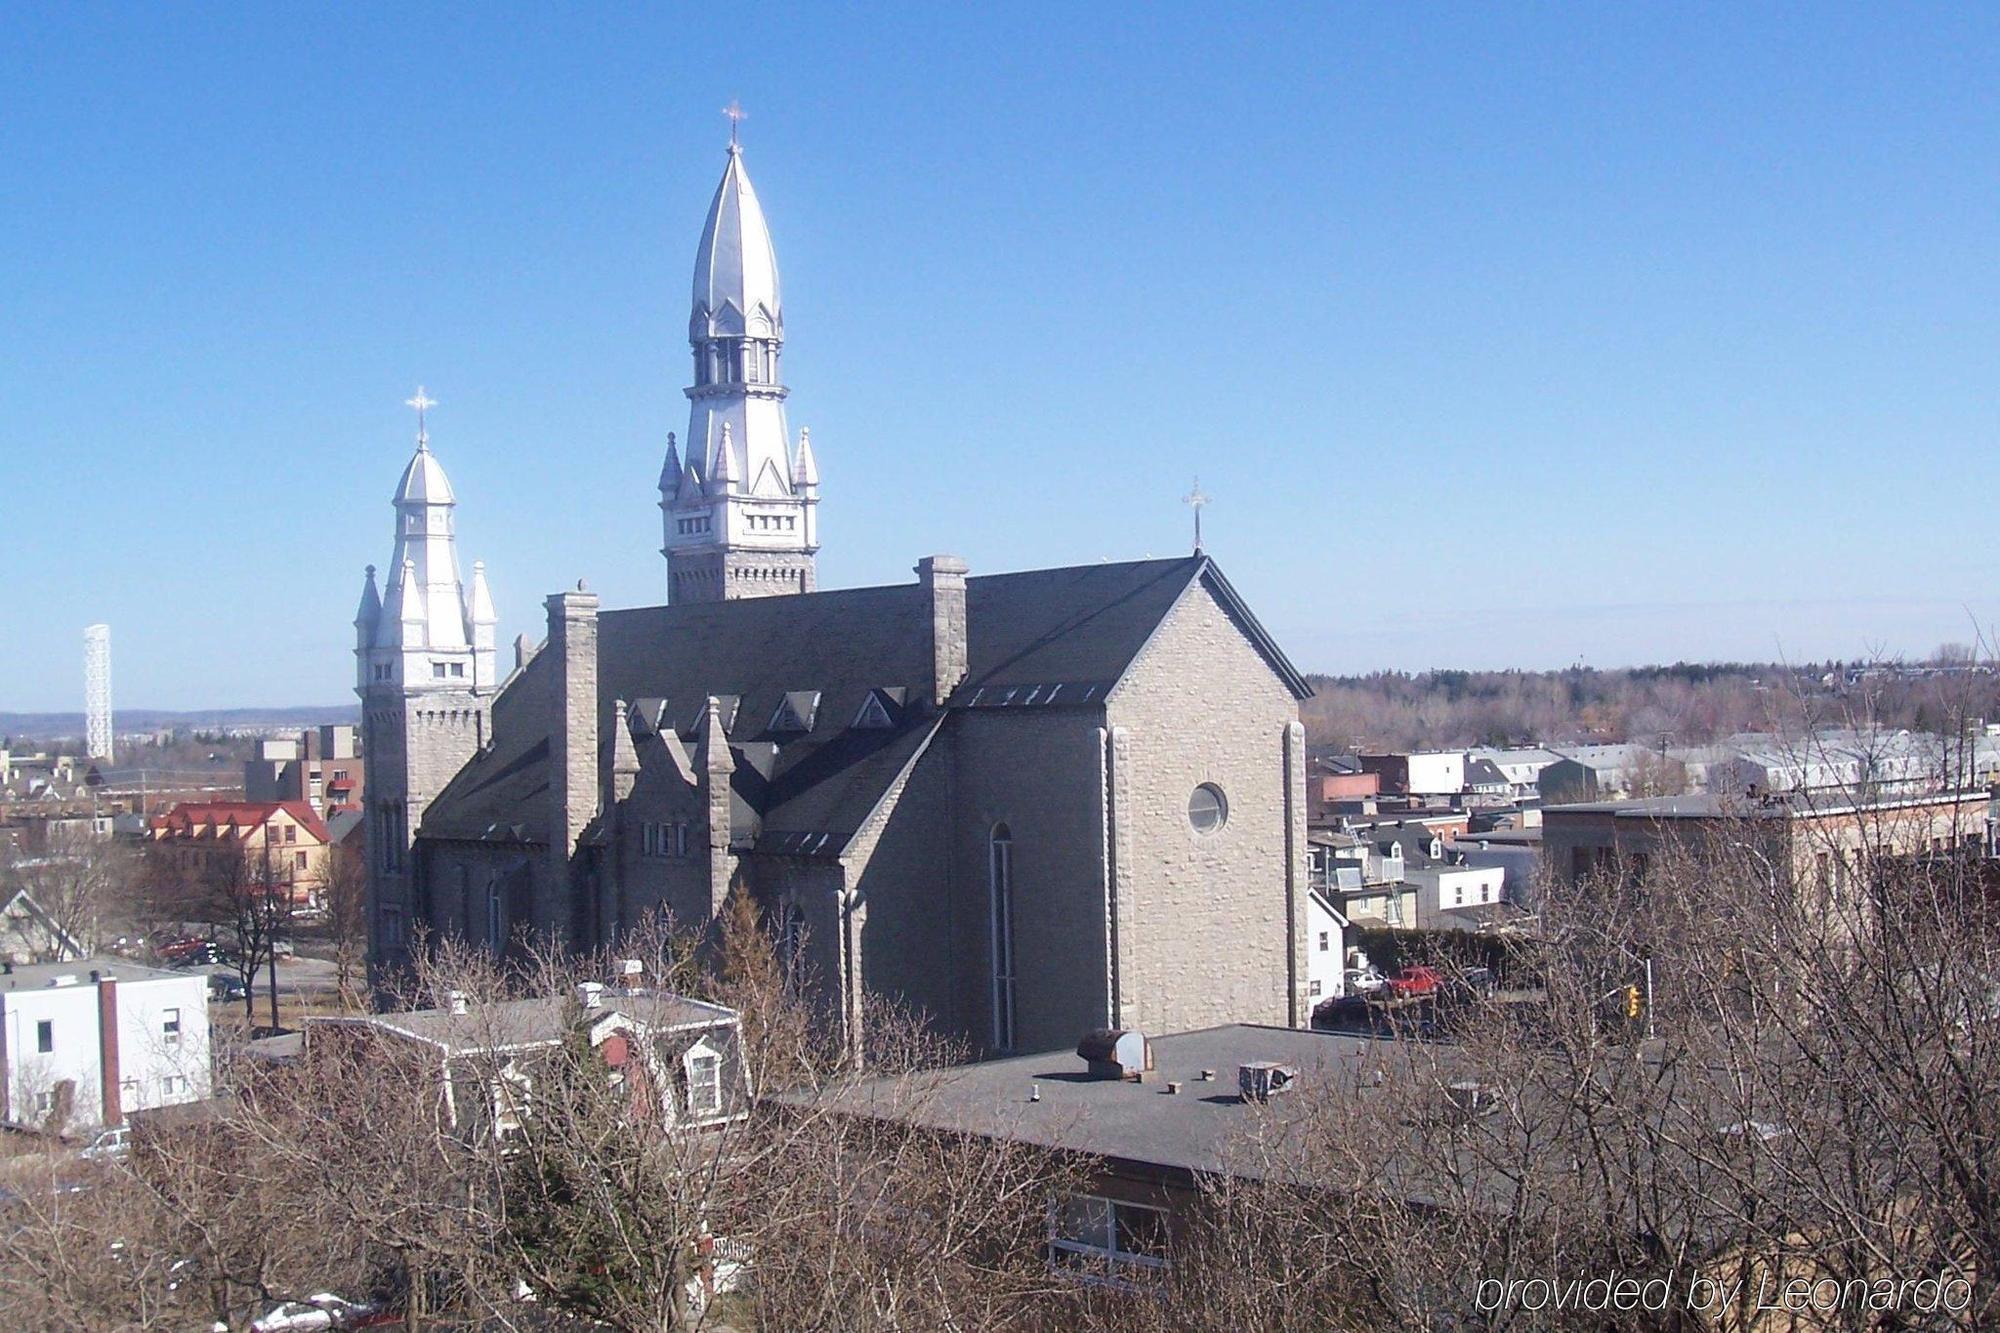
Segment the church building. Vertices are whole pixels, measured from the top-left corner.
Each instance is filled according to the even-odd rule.
[[[689,335],[693,366],[686,440],[670,437],[659,484],[669,594],[665,606],[609,610],[582,587],[547,598],[546,637],[495,680],[492,607],[480,566],[462,590],[450,531],[453,496],[424,434],[397,494],[398,530],[387,599],[368,580],[356,628],[370,765],[371,964],[385,970],[406,962],[417,924],[504,952],[530,933],[594,948],[662,908],[683,924],[712,920],[735,884],[754,893],[782,953],[852,1033],[867,995],[897,998],[987,1054],[1062,1048],[1097,1026],[1166,1032],[1226,1022],[1306,1023],[1304,681],[1206,555],[977,576],[949,554],[917,560],[913,583],[817,590],[819,467],[808,437],[789,435],[780,365],[784,324],[775,256],[763,213],[734,143],[697,250]]]

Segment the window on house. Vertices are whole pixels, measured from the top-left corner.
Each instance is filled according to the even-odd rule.
[[[1322,992],[1322,983],[1318,980],[1310,980],[1308,988],[1309,998],[1316,998],[1320,996]]]
[[[1324,931],[1318,932],[1317,947],[1319,952],[1328,952],[1330,944],[1330,932]]]
[[[696,1115],[713,1115],[721,1110],[721,1057],[714,1052],[698,1046],[687,1058],[688,1104],[690,1113]]]
[[[308,863],[308,853],[302,850],[295,853],[295,869],[300,870],[306,870]]]
[[[1015,1044],[1016,977],[1014,891],[1012,880],[1012,847],[1010,830],[1003,824],[995,827],[990,839],[989,858],[989,894],[992,989],[992,1045],[997,1050],[1012,1050]]]
[[[455,662],[450,665],[450,675],[454,678],[463,678],[465,673],[463,663]]]
[[[446,664],[435,662],[432,665],[433,677],[436,679],[443,679],[446,675]]]
[[[162,1080],[162,1090],[164,1097],[185,1096],[191,1090],[188,1076],[174,1074],[165,1076]]]
[[[43,1091],[36,1094],[36,1104],[37,1114],[48,1115],[55,1111],[57,1103],[57,1094],[52,1091]]]
[[[177,1047],[181,1042],[181,1010],[177,1008],[167,1008],[162,1011],[162,1042],[165,1047]]]
[[[38,1053],[53,1053],[53,1022],[48,1020],[41,1020],[36,1024],[37,1046]]]
[[[288,843],[295,843],[297,840],[298,830],[296,825],[287,825],[284,830],[284,841]]]
[[[1081,1269],[1091,1276],[1116,1281],[1144,1281],[1166,1266],[1167,1230],[1165,1210],[1093,1196],[1073,1196],[1055,1209],[1052,1221],[1050,1247],[1052,1264]]]

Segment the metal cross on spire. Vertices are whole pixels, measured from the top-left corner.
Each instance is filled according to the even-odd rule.
[[[1194,481],[1193,488],[1181,501],[1193,510],[1194,520],[1194,552],[1199,555],[1203,550],[1201,523],[1201,509],[1211,502],[1211,497],[1202,491],[1197,476]]]
[[[429,398],[424,387],[420,384],[414,397],[405,401],[406,405],[414,409],[418,416],[418,443],[420,448],[427,447],[428,440],[425,415],[428,408],[438,405],[436,400]]]
[[[732,99],[728,106],[722,109],[722,114],[731,122],[730,139],[730,147],[733,152],[739,148],[738,137],[738,130],[741,121],[747,118],[747,114],[736,99]]]

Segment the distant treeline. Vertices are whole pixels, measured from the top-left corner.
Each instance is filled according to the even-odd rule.
[[[1689,663],[1616,669],[1388,672],[1357,676],[1308,676],[1317,694],[1301,707],[1311,744],[1343,750],[1398,750],[1515,744],[1641,741],[1695,746],[1746,731],[1777,731],[1802,726],[1870,725],[1927,730],[1954,728],[1969,718],[2000,718],[2000,676],[1947,649],[1926,664],[1805,663]]]

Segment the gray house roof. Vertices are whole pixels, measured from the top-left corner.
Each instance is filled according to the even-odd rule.
[[[918,756],[951,711],[1100,707],[1189,587],[1203,584],[1299,699],[1312,691],[1210,560],[1192,556],[974,577],[967,580],[968,673],[941,714],[915,708],[930,674],[930,607],[919,583],[603,612],[598,619],[600,717],[618,700],[637,706],[649,725],[696,742],[710,696],[732,701],[724,720],[732,753],[736,840],[779,855],[838,855],[907,765]],[[494,745],[455,776],[426,814],[421,833],[428,838],[545,842],[550,741],[542,713],[553,665],[545,652],[531,661],[494,703]]]

